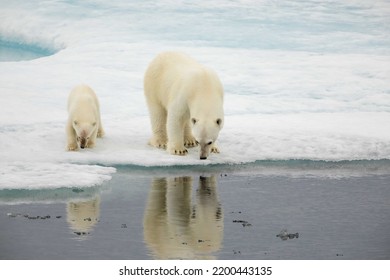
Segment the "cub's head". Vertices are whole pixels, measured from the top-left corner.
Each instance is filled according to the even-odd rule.
[[[81,122],[77,120],[74,120],[72,124],[73,127],[76,133],[76,139],[78,144],[81,149],[87,148],[89,143],[88,143],[97,126],[97,122]]]
[[[207,159],[207,158],[212,150],[218,137],[219,133],[223,126],[223,118],[203,119],[193,118],[191,120],[192,129],[192,133],[200,147],[200,159]]]

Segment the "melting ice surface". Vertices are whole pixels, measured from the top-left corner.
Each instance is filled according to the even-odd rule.
[[[269,160],[287,161],[292,159],[338,161],[390,159],[390,3],[386,1],[253,1],[249,0],[217,1],[90,1],[77,2],[71,1],[1,1],[0,18],[0,38],[5,41],[39,46],[56,54],[29,61],[0,62],[0,173],[0,188],[54,188],[68,186],[93,186],[111,178],[115,165],[162,166],[224,164],[238,164]],[[143,74],[148,64],[155,55],[163,50],[177,50],[187,53],[217,71],[225,88],[225,125],[219,137],[220,154],[212,154],[207,161],[199,161],[197,148],[191,149],[187,157],[172,156],[146,145],[151,133],[148,114],[143,95]],[[65,152],[66,101],[70,90],[79,83],[88,84],[95,90],[100,100],[106,137],[98,141],[95,149],[72,152]]]

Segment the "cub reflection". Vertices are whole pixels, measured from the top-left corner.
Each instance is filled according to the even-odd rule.
[[[215,176],[209,177],[199,177],[199,183],[193,203],[192,200],[192,188],[193,182],[192,177],[162,178],[157,178],[153,180],[146,207],[144,218],[144,238],[154,257],[158,259],[215,259],[214,254],[220,249],[223,236],[223,216],[221,206],[218,200],[217,193],[217,182]]]
[[[70,227],[76,235],[81,236],[85,236],[89,234],[92,230],[96,223],[98,222],[100,214],[100,197],[96,197],[90,200],[74,202],[68,202],[67,207],[67,220]]]

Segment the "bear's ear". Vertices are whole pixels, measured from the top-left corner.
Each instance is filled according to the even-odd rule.
[[[220,126],[221,126],[222,122],[222,119],[218,118],[216,121],[217,125]]]
[[[191,121],[193,125],[195,125],[197,121],[195,118],[192,118]]]

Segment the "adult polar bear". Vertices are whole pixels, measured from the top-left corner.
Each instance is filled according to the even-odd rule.
[[[67,139],[67,150],[72,151],[77,150],[80,145],[81,149],[94,147],[96,139],[96,137],[102,137],[104,133],[101,120],[99,104],[97,96],[91,88],[85,85],[78,85],[71,92],[68,99],[68,111],[69,115],[66,127]]]
[[[150,145],[160,148],[166,148],[170,154],[179,155],[184,155],[188,153],[186,147],[192,147],[200,145],[200,159],[207,159],[210,152],[219,153],[215,142],[224,123],[223,102],[223,87],[216,73],[212,70],[203,66],[191,58],[181,53],[173,52],[165,52],[158,55],[150,64],[145,74],[144,81],[144,92],[149,110],[153,135],[149,142]]]

